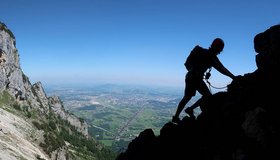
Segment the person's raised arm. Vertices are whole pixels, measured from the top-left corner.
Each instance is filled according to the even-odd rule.
[[[221,73],[233,79],[236,77],[225,67],[224,66],[217,57],[214,57],[213,60],[213,67]]]

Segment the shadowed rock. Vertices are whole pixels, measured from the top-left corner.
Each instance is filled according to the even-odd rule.
[[[186,116],[178,126],[170,122],[163,126],[159,136],[154,136],[153,131],[149,129],[144,131],[136,138],[131,142],[126,151],[120,154],[116,160],[130,160],[171,159],[202,160],[247,160],[270,159],[280,159],[279,153],[280,131],[279,100],[279,83],[277,77],[280,59],[279,60],[280,50],[280,25],[276,25],[257,35],[254,40],[254,46],[256,53],[256,62],[258,69],[252,73],[248,73],[238,77],[231,82],[226,92],[220,92],[213,95],[201,105],[202,112],[195,120]]]

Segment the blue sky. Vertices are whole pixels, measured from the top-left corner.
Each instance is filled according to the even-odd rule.
[[[32,83],[39,81],[46,85],[53,84],[86,84],[109,83],[162,85],[179,86],[184,86],[184,76],[186,72],[183,64],[191,49],[198,44],[207,49],[214,38],[221,37],[225,42],[224,51],[218,56],[223,63],[234,75],[241,75],[255,71],[255,53],[253,47],[253,39],[255,35],[280,22],[280,0],[260,0],[254,1],[236,0],[232,1],[218,0],[110,0],[0,0],[0,21],[4,22],[15,35],[20,56],[20,61],[23,72],[29,77]],[[218,87],[224,86],[230,83],[230,79],[212,69],[212,76],[210,80],[212,84]]]

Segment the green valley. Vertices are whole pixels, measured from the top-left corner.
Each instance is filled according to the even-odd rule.
[[[115,85],[107,84],[109,85],[104,85],[89,87],[47,87],[46,92],[50,95],[57,95],[62,99],[65,109],[86,121],[89,125],[89,133],[98,140],[107,146],[110,146],[113,150],[118,152],[126,148],[128,143],[137,136],[142,130],[149,128],[153,129],[153,130],[157,136],[160,132],[160,128],[166,123],[170,121],[172,116],[175,112],[177,105],[181,98],[183,92],[180,88],[162,87],[131,86],[125,85]],[[192,99],[191,103],[193,103],[198,97]]]

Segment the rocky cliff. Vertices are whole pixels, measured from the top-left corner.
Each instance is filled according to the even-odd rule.
[[[67,119],[73,126],[77,127],[79,131],[81,131],[84,135],[88,136],[87,127],[87,123],[81,123],[78,118],[71,115],[64,110],[62,102],[56,97],[47,97],[47,96],[40,81],[32,85],[27,76],[23,72],[20,66],[18,52],[15,45],[16,41],[14,36],[11,31],[7,28],[5,24],[0,23],[0,57],[1,61],[0,68],[0,91],[6,90],[19,101],[23,105],[28,106],[32,108],[37,108],[40,112],[44,114],[48,114],[51,109],[56,110],[56,113],[59,113],[60,116],[64,114],[63,118]]]
[[[80,145],[89,137],[88,132],[88,127],[86,122],[65,111],[62,101],[57,96],[49,97],[48,98],[40,81],[32,85],[28,78],[23,72],[20,66],[18,50],[16,48],[16,42],[15,37],[5,24],[0,22],[0,154],[0,158],[9,159],[71,159],[75,153],[72,153],[75,147],[75,144],[71,144],[70,141],[74,141]],[[84,146],[90,151],[94,152],[94,149],[98,150],[97,148],[101,149],[102,147],[97,143],[95,147]],[[90,144],[93,141],[88,140]]]
[[[125,152],[119,154],[117,160],[136,160],[169,159],[175,160],[179,159],[194,160],[247,160],[280,159],[279,153],[280,131],[279,100],[279,82],[278,77],[280,61],[280,25],[275,25],[256,35],[254,39],[254,48],[257,53],[256,58],[256,62],[258,69],[252,73],[248,73],[241,76],[236,77],[228,87],[227,92],[219,92],[204,100],[204,103],[200,105],[202,113],[195,118],[185,117],[180,124],[167,123],[162,128],[159,136],[155,136],[153,130],[147,129],[140,133],[140,135],[131,142]]]

